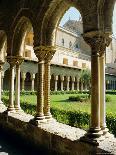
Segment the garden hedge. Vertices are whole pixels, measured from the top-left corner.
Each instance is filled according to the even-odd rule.
[[[88,129],[90,117],[90,114],[86,112],[78,111],[73,111],[67,110],[69,111],[63,110],[61,110],[59,106],[59,108],[56,108],[52,107],[51,110],[51,112],[54,118],[58,121],[62,123],[64,123],[74,127],[78,127],[86,130],[87,129]],[[107,126],[110,132],[114,134],[116,138],[116,114],[110,113],[109,112],[106,116],[106,120]],[[21,102],[21,106],[24,111],[29,114],[34,115],[35,115],[36,110],[36,106],[35,105],[31,105],[31,104],[27,102],[28,103],[24,102]],[[2,100],[5,104],[6,105],[8,105],[8,96],[4,96],[3,95]]]

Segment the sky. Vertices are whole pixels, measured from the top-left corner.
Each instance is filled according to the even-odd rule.
[[[81,16],[79,12],[76,8],[72,7],[68,10],[67,11],[64,15],[60,22],[60,26],[63,26],[66,21],[70,19],[73,20],[79,20],[79,19]],[[115,5],[113,15],[113,33],[116,37],[116,3]]]

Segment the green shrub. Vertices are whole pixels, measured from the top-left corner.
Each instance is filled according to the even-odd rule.
[[[111,96],[107,95],[106,96],[106,100],[105,98],[106,102],[111,102],[112,101]]]
[[[87,129],[88,129],[90,117],[90,114],[86,112],[83,112],[79,110],[77,111],[65,110],[61,110],[60,107],[56,108],[57,107],[52,107],[51,110],[51,112],[54,118],[58,121],[62,123],[64,123],[74,127],[78,127],[86,130]],[[110,132],[114,134],[116,137],[116,114],[110,113],[109,112],[106,116],[106,120],[107,126]],[[29,114],[34,115],[35,115],[36,111],[36,106],[31,104],[27,102],[22,102],[21,100],[21,106],[24,111]],[[8,96],[4,96],[3,95],[2,100],[5,104],[7,107],[8,103]]]
[[[69,101],[79,101],[80,102],[87,101],[89,96],[88,94],[79,94],[75,96],[69,96]]]

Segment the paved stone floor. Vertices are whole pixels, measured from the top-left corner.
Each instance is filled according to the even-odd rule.
[[[11,135],[5,134],[7,133],[0,130],[0,155],[40,155],[38,154],[43,155],[47,155],[50,153],[43,151],[35,151],[35,149],[33,148],[29,148],[31,147],[27,145],[26,146],[24,141],[22,142],[21,140],[17,141],[15,137],[11,137]]]

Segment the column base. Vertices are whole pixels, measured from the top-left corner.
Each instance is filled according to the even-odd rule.
[[[8,107],[7,110],[9,112],[16,112],[14,107]]]
[[[24,112],[21,108],[15,107],[15,111],[18,113],[24,113]]]
[[[107,127],[101,127],[102,132],[103,130],[103,135],[107,134],[109,130]]]
[[[90,128],[86,134],[85,135],[85,136],[80,138],[81,141],[93,144],[93,145],[97,145],[98,146],[100,141],[102,141],[106,138],[103,136],[103,131],[99,128]]]
[[[47,121],[44,116],[44,119],[40,118],[42,119],[36,117],[33,119],[31,119],[29,123],[30,123],[35,126],[38,126],[43,123],[47,123]]]
[[[48,114],[44,114],[46,120],[47,119],[51,119],[52,117],[51,113],[46,113]]]

